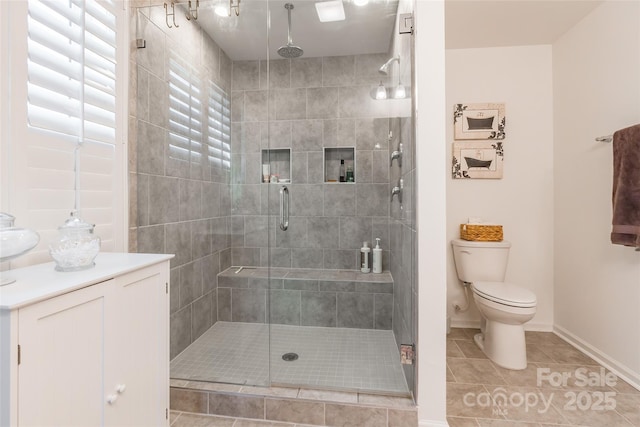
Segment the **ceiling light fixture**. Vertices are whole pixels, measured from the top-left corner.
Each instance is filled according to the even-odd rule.
[[[369,0],[353,0],[353,3],[357,6],[364,6],[368,4],[369,2]]]
[[[394,93],[394,98],[397,99],[402,99],[406,98],[406,92],[405,88],[399,80],[398,85],[399,86],[396,86]]]
[[[240,0],[220,0],[214,7],[214,13],[221,17],[228,17],[232,15],[232,11],[234,11],[236,16],[239,16],[240,11],[239,6],[240,8]]]
[[[224,17],[228,17],[229,15],[229,9],[226,2],[225,1],[221,1],[214,6],[214,12],[217,16]]]
[[[387,99],[387,93],[386,89],[381,81],[379,86],[378,86],[376,90],[375,97],[378,100],[382,100]]]
[[[318,16],[320,22],[329,22],[340,21],[345,20],[345,14],[343,4],[341,0],[334,0],[332,1],[316,2],[315,5]]]

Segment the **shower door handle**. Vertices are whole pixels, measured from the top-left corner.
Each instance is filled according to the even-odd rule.
[[[289,191],[286,186],[282,186],[279,193],[280,195],[280,229],[285,232],[288,228],[289,222]]]

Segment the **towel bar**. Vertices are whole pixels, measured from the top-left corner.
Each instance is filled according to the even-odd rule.
[[[608,143],[612,142],[613,138],[613,135],[608,135],[606,136],[596,137],[595,140],[599,142],[604,142]]]

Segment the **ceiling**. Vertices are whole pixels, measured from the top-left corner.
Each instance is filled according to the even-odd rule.
[[[446,48],[451,49],[550,44],[577,23],[603,1],[597,0],[445,0]],[[326,23],[319,22],[315,8],[315,0],[289,0],[294,4],[291,33],[294,45],[299,46],[305,51],[303,57],[334,56],[371,53],[388,53],[394,29],[398,0],[371,0],[367,6],[358,7],[350,0],[343,0],[346,21]],[[216,41],[232,60],[267,59],[266,48],[268,43],[270,58],[278,58],[276,50],[287,42],[287,13],[284,0],[241,0],[239,16],[219,17],[213,12],[214,0],[201,0],[200,4],[198,22]]]
[[[599,0],[520,0],[498,1],[476,0],[447,0],[445,6],[446,48],[451,49],[550,44],[576,24],[603,1]]]
[[[291,33],[293,45],[300,46],[304,51],[304,57],[334,56],[373,53],[388,53],[390,46],[392,32],[394,27],[398,0],[372,0],[365,6],[358,6],[347,0],[343,1],[346,19],[338,22],[321,23],[318,18],[313,0],[288,0],[293,4]],[[266,59],[266,48],[265,41],[268,41],[270,58],[278,58],[276,51],[281,46],[287,44],[287,11],[284,6],[287,1],[281,0],[241,0],[240,5],[240,16],[220,17],[213,12],[213,2],[201,1],[198,21],[205,31],[213,38],[232,60]],[[270,26],[268,31],[267,11],[269,12]]]

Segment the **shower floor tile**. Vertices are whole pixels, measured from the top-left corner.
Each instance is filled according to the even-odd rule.
[[[229,322],[218,322],[171,362],[171,377],[175,379],[193,380],[252,385],[281,384],[285,385],[398,393],[409,393],[400,362],[393,331],[380,330],[310,327]],[[282,359],[282,355],[291,352],[298,354],[299,358],[295,361],[287,362]]]

